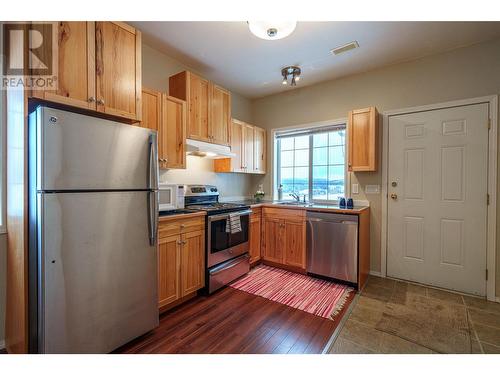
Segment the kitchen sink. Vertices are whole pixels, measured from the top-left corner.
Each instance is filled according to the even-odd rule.
[[[309,207],[313,205],[311,203],[307,203],[294,201],[287,201],[285,202],[277,202],[277,204],[282,205],[296,206]]]

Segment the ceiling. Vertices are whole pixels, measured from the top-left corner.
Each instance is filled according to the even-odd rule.
[[[303,72],[297,88],[319,82],[370,70],[387,65],[410,60],[483,41],[500,37],[500,22],[298,22],[296,30],[287,38],[271,41],[259,39],[249,32],[247,22],[130,22],[142,31],[144,42],[178,60],[213,81],[248,98],[255,98],[295,89],[281,84],[281,68],[288,65],[299,65]],[[335,56],[330,53],[331,49],[355,40],[359,42],[360,48]]]

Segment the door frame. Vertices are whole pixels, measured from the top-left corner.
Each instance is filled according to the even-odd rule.
[[[490,199],[490,203],[487,207],[487,246],[486,253],[488,276],[486,283],[486,298],[491,301],[497,301],[495,288],[496,278],[496,225],[497,203],[497,161],[498,157],[497,153],[498,110],[498,95],[487,96],[453,101],[386,111],[382,113],[383,118],[382,139],[382,220],[381,247],[381,277],[387,277],[387,252],[388,202],[388,173],[389,135],[388,130],[390,117],[393,116],[469,105],[486,103],[489,104],[489,117],[491,126],[488,136],[488,192]]]

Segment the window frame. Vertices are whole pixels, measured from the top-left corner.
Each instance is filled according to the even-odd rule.
[[[4,234],[7,233],[6,217],[7,205],[7,192],[6,194],[7,186],[6,182],[7,180],[7,173],[6,175],[7,166],[6,162],[7,156],[6,147],[7,149],[7,139],[6,141],[7,133],[7,105],[6,90],[0,90],[0,234]],[[0,51],[3,51],[3,28],[0,26]],[[4,59],[0,59],[0,69],[3,69],[3,63]]]
[[[272,129],[273,143],[273,176],[272,180],[273,194],[273,199],[278,199],[278,190],[280,179],[280,159],[281,151],[279,139],[276,137],[278,132],[288,131],[298,131],[302,130],[309,131],[314,131],[315,129],[330,126],[346,125],[345,137],[344,172],[344,196],[349,197],[351,192],[350,185],[350,174],[347,167],[348,151],[348,145],[347,118],[343,118],[341,119],[329,120],[316,123],[280,128]],[[312,177],[313,171],[313,135],[309,133],[309,185],[308,202],[320,204],[338,204],[338,200],[334,200],[312,199],[312,187],[313,181]],[[286,200],[284,196],[282,200]]]

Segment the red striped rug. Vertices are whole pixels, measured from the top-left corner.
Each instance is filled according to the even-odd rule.
[[[294,308],[326,318],[332,319],[341,311],[349,296],[354,290],[353,288],[340,284],[315,278],[305,275],[299,274],[268,266],[262,265],[256,267],[245,276],[233,282],[230,286],[236,289],[260,296],[270,300],[284,304]]]

